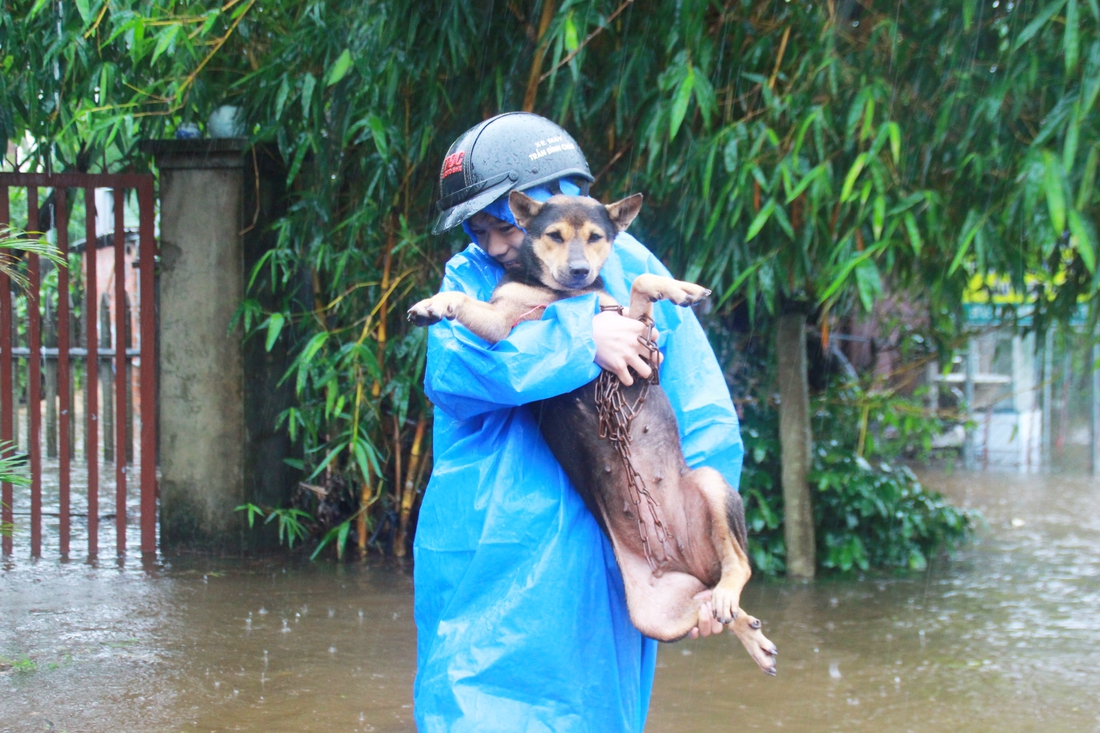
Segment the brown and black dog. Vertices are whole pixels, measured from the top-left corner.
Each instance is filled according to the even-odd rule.
[[[595,381],[575,391],[530,405],[545,440],[612,543],[623,577],[631,620],[645,636],[672,642],[687,635],[699,622],[700,594],[710,589],[714,617],[731,628],[763,671],[774,675],[776,648],[760,631],[760,622],[739,609],[740,594],[751,573],[746,551],[746,532],[742,499],[717,471],[709,468],[690,469],[683,458],[676,418],[668,398],[659,386],[638,378],[631,387],[619,386],[626,404],[633,406],[644,389],[649,391],[629,426],[632,464],[653,502],[640,502],[637,488],[631,488],[631,471],[609,440],[600,438]],[[542,308],[558,300],[587,293],[598,293],[602,305],[615,305],[598,274],[617,234],[627,228],[642,207],[640,193],[606,206],[588,197],[555,196],[542,205],[519,191],[511,193],[509,203],[518,224],[527,231],[514,269],[509,269],[486,304],[459,292],[444,292],[415,304],[407,314],[417,325],[429,325],[445,318],[455,318],[477,335],[492,343],[503,340],[520,321],[541,318]],[[693,305],[710,294],[701,286],[647,273],[633,281],[628,316],[652,319],[652,303],[665,299],[683,307]]]

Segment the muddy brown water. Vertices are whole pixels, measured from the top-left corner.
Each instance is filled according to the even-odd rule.
[[[1090,477],[930,474],[924,482],[985,513],[987,524],[970,547],[916,575],[833,579],[810,584],[752,582],[742,605],[765,620],[767,634],[780,645],[780,676],[765,678],[728,635],[662,646],[647,731],[787,730],[792,731],[1100,731],[1100,484]],[[17,553],[0,570],[0,731],[412,731],[411,687],[415,670],[411,569],[379,560],[362,566],[255,564],[182,558],[144,569],[138,560],[63,563],[49,556],[34,564]]]

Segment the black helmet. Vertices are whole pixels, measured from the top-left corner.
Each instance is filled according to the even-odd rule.
[[[440,214],[433,229],[433,234],[439,234],[454,227],[512,190],[523,190],[569,176],[579,178],[583,194],[587,192],[587,183],[594,180],[583,154],[571,136],[555,123],[535,114],[523,112],[510,112],[493,117],[467,131],[452,144],[444,161],[440,175],[441,196],[437,204]]]

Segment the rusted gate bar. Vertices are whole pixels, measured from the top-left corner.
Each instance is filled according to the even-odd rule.
[[[86,187],[85,192],[86,226],[84,260],[85,268],[85,302],[83,315],[86,327],[85,394],[86,403],[85,454],[87,466],[88,490],[88,553],[91,558],[98,554],[99,487],[98,476],[99,459],[98,452],[98,340],[97,249],[95,187]]]
[[[156,552],[157,452],[157,403],[156,366],[157,362],[155,268],[156,245],[154,234],[154,193],[152,177],[139,177],[136,185],[139,203],[140,321],[141,356],[140,372],[141,430],[141,553],[152,553]]]
[[[3,357],[0,361],[0,455],[7,457],[12,453],[14,398],[12,349],[14,345],[12,330],[13,322],[11,286],[9,277],[0,271],[0,349],[3,353]],[[13,549],[11,532],[6,531],[13,526],[13,485],[4,481],[0,490],[0,499],[2,506],[0,517],[4,531],[0,533],[2,537],[2,553],[9,556]],[[0,222],[6,224],[10,223],[8,188],[0,185]],[[6,252],[0,250],[0,256],[10,260]]]
[[[41,265],[38,254],[28,253],[28,276],[29,284],[27,299],[29,353],[28,358],[29,374],[28,397],[28,449],[31,471],[31,552],[33,557],[41,556],[42,532],[42,498],[40,433],[41,429],[41,321],[40,298]],[[37,225],[39,213],[37,187],[30,186],[27,191],[28,229]]]
[[[115,448],[114,452],[116,489],[116,541],[118,554],[124,553],[126,548],[126,494],[126,454],[124,448],[126,429],[126,345],[125,341],[127,310],[125,300],[125,236],[124,213],[125,197],[123,189],[117,187],[113,190],[115,219],[114,226],[114,305],[116,318],[115,335]]]
[[[71,516],[70,499],[70,425],[71,419],[70,364],[69,351],[70,343],[69,274],[67,266],[58,267],[58,347],[57,390],[59,398],[59,501],[60,527],[60,554],[66,558],[70,550]],[[62,182],[55,190],[55,226],[57,233],[57,247],[65,259],[69,251],[67,191]]]
[[[39,256],[27,253],[27,347],[16,347],[10,280],[0,274],[0,440],[11,442],[16,438],[17,396],[15,392],[15,370],[27,359],[28,449],[31,465],[31,554],[40,557],[42,546],[41,383],[44,359],[56,357],[58,390],[60,552],[68,557],[71,543],[74,393],[72,389],[73,357],[86,359],[86,425],[84,458],[88,463],[88,553],[94,557],[98,550],[99,488],[99,357],[113,357],[114,384],[105,376],[102,387],[114,389],[116,506],[115,527],[118,553],[126,551],[127,499],[127,414],[134,408],[130,392],[131,358],[139,357],[140,430],[141,552],[155,554],[157,525],[157,326],[155,269],[156,263],[154,177],[142,174],[72,174],[0,173],[0,223],[10,223],[9,186],[26,187],[29,230],[38,224],[38,188],[53,189],[55,202],[52,212],[59,251],[68,255],[68,190],[82,189],[86,203],[83,312],[86,348],[73,348],[72,309],[69,296],[70,274],[66,266],[58,267],[57,350],[42,347],[42,306],[53,306],[41,302],[41,262]],[[114,201],[115,339],[101,345],[97,333],[111,326],[99,323],[95,189],[112,188]],[[130,348],[131,318],[126,289],[125,208],[126,190],[136,190],[140,213],[139,246],[139,306],[140,349]],[[0,491],[3,507],[0,518],[8,526],[13,520],[13,487],[5,484]],[[5,532],[2,553],[12,553],[12,537]]]

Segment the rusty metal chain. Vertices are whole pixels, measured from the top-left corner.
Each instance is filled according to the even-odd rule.
[[[624,469],[631,500],[635,507],[639,533],[647,561],[652,571],[659,573],[669,565],[667,546],[669,534],[659,515],[657,503],[650,493],[642,476],[635,467],[632,459],[630,426],[644,404],[651,385],[659,384],[659,355],[657,344],[648,338],[638,337],[641,344],[647,348],[651,376],[643,381],[637,398],[630,405],[624,395],[619,377],[604,369],[596,380],[595,399],[599,423],[599,438],[610,440],[618,453]],[[656,537],[661,546],[661,556],[657,557],[651,544],[645,520],[646,512],[651,519]],[[601,311],[616,310],[623,315],[623,306],[601,306]],[[649,327],[653,327],[653,320],[646,315],[639,319]]]

